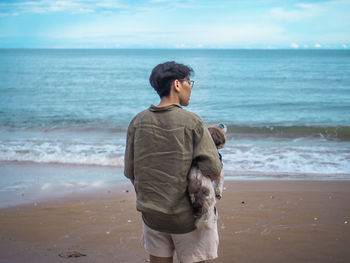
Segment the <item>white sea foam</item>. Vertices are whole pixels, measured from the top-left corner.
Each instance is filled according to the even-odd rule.
[[[8,140],[6,141],[0,141],[0,161],[13,161],[26,162],[49,163],[75,164],[86,165],[95,165],[110,166],[123,167],[123,162],[124,146],[120,145],[91,143],[91,144],[80,142],[55,141],[31,140]]]
[[[274,139],[252,140],[240,140],[230,139],[222,151],[225,173],[232,175],[250,175],[254,174],[267,175],[305,175],[312,174],[336,176],[346,179],[350,179],[350,143],[344,142],[341,143],[318,139],[309,140],[301,138],[299,139],[282,140]],[[95,140],[91,140],[73,141],[65,139],[59,140],[49,139],[30,139],[6,140],[0,141],[0,161],[71,164],[103,166],[123,167],[125,146],[118,138],[115,143],[110,141],[100,143]]]
[[[331,147],[328,142],[328,147],[311,144],[305,146],[301,139],[299,145],[293,145],[294,141],[274,144],[275,143],[259,144],[247,143],[243,144],[239,143],[226,148],[222,151],[224,162],[224,168],[227,173],[235,175],[244,174],[262,174],[279,175],[284,174],[305,175],[309,174],[328,175],[343,175],[345,179],[350,177],[350,148],[342,146]]]

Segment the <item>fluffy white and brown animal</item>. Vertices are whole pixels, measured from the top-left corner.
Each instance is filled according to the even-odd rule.
[[[215,208],[216,198],[221,199],[223,192],[223,186],[224,180],[223,173],[212,182],[210,178],[203,175],[199,168],[195,165],[193,165],[189,173],[188,178],[188,190],[196,218],[195,224],[197,228],[204,227],[208,228],[212,227],[214,222],[215,218],[216,209]],[[218,125],[209,127],[209,131],[217,148],[218,149],[222,149],[226,142],[226,138],[225,134],[227,129],[222,123]],[[220,158],[221,160],[221,156],[218,152]]]

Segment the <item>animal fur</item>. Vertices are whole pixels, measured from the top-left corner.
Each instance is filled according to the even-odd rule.
[[[196,166],[192,166],[188,176],[188,190],[196,218],[195,224],[197,228],[203,227],[210,228],[214,225],[216,213],[215,208],[216,198],[221,199],[223,192],[223,174],[221,173],[219,177],[212,182],[209,177],[203,175],[199,168]]]
[[[223,192],[223,186],[224,180],[223,173],[212,182],[209,177],[203,175],[199,168],[195,165],[193,165],[188,175],[188,190],[196,218],[195,224],[197,228],[202,227],[211,228],[214,224],[216,215],[216,211],[215,207],[216,199],[221,199]],[[226,142],[226,135],[227,127],[223,124],[219,124],[214,126],[208,127],[208,129],[217,148],[218,149],[222,149]]]

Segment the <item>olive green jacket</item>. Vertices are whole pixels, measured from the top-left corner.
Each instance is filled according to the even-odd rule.
[[[177,104],[173,104],[166,107],[159,108],[152,105],[146,110],[138,114],[129,124],[127,136],[124,173],[126,177],[133,179],[137,198],[137,210],[142,212],[143,219],[150,228],[158,231],[172,233],[186,233],[195,229],[193,211],[187,191],[187,175],[194,161],[206,176],[220,173],[222,166],[218,156],[217,150],[208,130],[203,122],[198,116],[183,109]]]

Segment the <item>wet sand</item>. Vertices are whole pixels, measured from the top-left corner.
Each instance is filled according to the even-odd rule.
[[[222,200],[218,201],[219,220],[218,224],[220,239],[219,258],[210,262],[282,262],[286,263],[293,262],[350,262],[350,181],[232,181],[224,183],[226,188]],[[141,216],[135,209],[135,194],[131,184],[123,184],[118,187],[114,186],[103,190],[56,199],[52,201],[0,209],[0,262],[143,262],[147,262],[148,257],[140,243],[141,227]],[[87,256],[72,258],[59,257],[59,253],[64,256],[73,251],[77,251]]]

